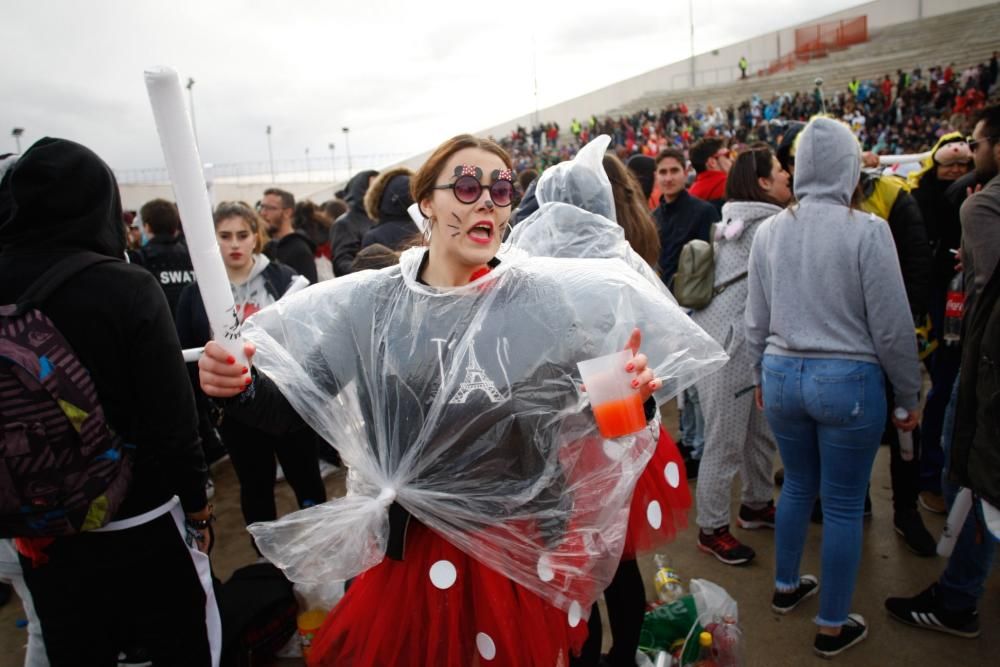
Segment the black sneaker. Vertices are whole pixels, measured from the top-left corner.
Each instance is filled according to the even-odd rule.
[[[741,528],[749,530],[764,528],[774,529],[775,525],[775,517],[776,509],[773,501],[770,501],[764,508],[757,510],[751,508],[745,505],[741,505],[738,514],[738,523]]]
[[[798,589],[790,592],[785,592],[775,591],[772,600],[771,609],[778,614],[786,614],[792,611],[804,600],[817,594],[819,589],[819,583],[817,578],[813,575],[804,575],[800,577]]]
[[[2,607],[8,603],[12,596],[12,586],[8,584],[4,583],[0,583],[0,607]]]
[[[894,518],[894,528],[897,533],[902,536],[907,547],[917,555],[923,557],[933,557],[937,555],[937,546],[935,540],[927,530],[919,514],[915,509],[909,511],[897,512]]]
[[[867,626],[863,617],[859,614],[848,614],[848,619],[841,627],[841,633],[836,636],[825,635],[817,633],[814,642],[814,652],[822,658],[832,658],[849,648],[859,643],[867,637]]]
[[[708,534],[699,529],[698,541],[697,546],[699,550],[713,555],[720,561],[729,565],[743,565],[749,563],[755,556],[754,550],[750,547],[739,542],[729,531],[728,526],[723,526]]]
[[[954,612],[945,609],[938,596],[937,584],[933,584],[917,596],[909,598],[888,598],[884,604],[890,617],[902,623],[921,628],[938,631],[965,638],[977,638],[980,634],[978,614],[976,609]]]

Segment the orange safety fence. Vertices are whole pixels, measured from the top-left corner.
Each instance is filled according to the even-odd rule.
[[[800,28],[795,31],[796,46],[794,52],[785,55],[773,61],[765,71],[768,75],[784,70],[793,70],[797,64],[807,62],[813,59],[825,56],[830,52],[843,49],[855,44],[866,42],[868,38],[867,15]]]

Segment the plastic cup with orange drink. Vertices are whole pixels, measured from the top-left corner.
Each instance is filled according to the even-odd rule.
[[[631,387],[634,375],[626,370],[626,366],[632,358],[633,354],[629,349],[578,363],[578,367],[587,391],[600,433],[605,438],[617,438],[642,430],[647,424],[639,389]]]

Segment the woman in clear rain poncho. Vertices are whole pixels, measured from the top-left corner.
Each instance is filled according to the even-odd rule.
[[[618,159],[606,151],[611,138],[600,135],[583,148],[573,159],[548,168],[538,181],[535,202],[527,216],[513,230],[507,244],[538,256],[622,259],[670,299],[674,300],[652,267],[659,258],[659,242],[654,223],[646,210],[639,184]],[[645,587],[636,559],[637,554],[665,546],[685,526],[691,498],[682,456],[666,429],[660,424],[655,450],[633,492],[621,561],[604,594],[613,641],[604,662],[611,667],[634,666],[646,607]],[[596,606],[592,609],[591,632],[584,653],[601,648],[599,615]]]
[[[725,361],[725,354],[666,295],[617,257],[581,260],[531,256],[522,245],[497,252],[508,218],[513,175],[509,156],[495,143],[463,134],[439,146],[414,178],[410,189],[430,225],[430,247],[405,251],[398,267],[358,273],[310,288],[255,315],[243,329],[256,365],[251,378],[216,345],[209,344],[200,363],[202,385],[210,395],[230,398],[228,413],[278,433],[310,426],[337,446],[350,470],[348,496],[250,529],[261,551],[295,581],[309,584],[358,576],[316,636],[309,659],[311,665],[557,665],[579,650],[587,634],[583,616],[611,579],[620,559],[632,489],[655,448],[653,428],[607,442],[600,437],[578,376],[577,362],[630,347],[636,355],[627,363],[646,402],[647,418],[655,421],[656,406]],[[644,334],[644,354],[638,354],[639,327]]]

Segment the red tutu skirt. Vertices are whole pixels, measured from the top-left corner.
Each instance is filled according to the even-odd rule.
[[[636,484],[630,508],[628,527],[622,560],[634,559],[638,553],[651,551],[661,547],[672,541],[678,531],[687,527],[687,513],[692,503],[683,459],[673,439],[661,424],[656,450]]]
[[[586,619],[574,618],[504,576],[483,565],[413,519],[406,535],[405,560],[397,561],[387,559],[355,579],[338,605],[331,611],[315,637],[306,663],[312,667],[469,667],[474,665],[512,667],[566,667],[570,654],[578,654],[588,634]]]

